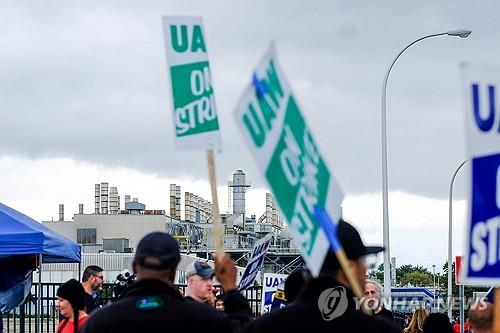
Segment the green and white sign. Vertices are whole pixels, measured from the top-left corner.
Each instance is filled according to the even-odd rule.
[[[177,149],[212,149],[217,150],[221,149],[221,141],[217,114],[208,58],[206,42],[202,19],[198,17],[162,17],[166,46],[166,52],[169,69],[173,104],[176,145]]]
[[[277,61],[274,46],[272,45],[254,72],[253,83],[246,88],[235,112],[237,122],[264,176],[274,195],[279,206],[289,225],[296,244],[300,247],[302,256],[314,276],[318,275],[329,247],[327,238],[314,216],[314,205],[322,204],[336,222],[340,217],[340,206],[343,195],[335,179],[328,169],[310,130],[303,117],[294,95]]]

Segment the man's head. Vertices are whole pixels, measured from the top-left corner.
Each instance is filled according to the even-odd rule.
[[[285,295],[287,303],[291,303],[296,300],[299,295],[308,281],[311,279],[311,275],[309,271],[302,269],[298,269],[293,272],[286,278],[285,283]]]
[[[62,316],[66,318],[73,319],[75,315],[79,310],[83,310],[85,305],[84,294],[85,296],[84,290],[81,284],[75,279],[71,279],[60,286],[57,291],[58,301],[58,306]]]
[[[154,232],[149,234],[148,234],[141,239],[137,247],[133,263],[133,269],[138,279],[149,278],[159,279],[171,285],[175,277],[176,268],[180,260],[180,254],[178,242],[171,236],[162,232]]]
[[[443,313],[430,313],[425,319],[423,325],[423,332],[428,333],[453,333],[453,328],[449,319],[447,315]]]
[[[98,266],[93,265],[86,267],[83,273],[82,280],[84,288],[88,291],[94,292],[98,290],[102,287],[104,280],[103,269]]]
[[[367,301],[367,305],[370,309],[374,309],[378,308],[382,306],[381,298],[382,292],[382,288],[380,284],[376,281],[368,279],[367,279],[365,284],[364,295],[365,296]]]
[[[187,296],[191,297],[197,301],[206,302],[213,298],[213,288],[212,279],[214,275],[214,271],[212,267],[206,263],[198,261],[195,261],[188,266],[186,274],[188,286]]]
[[[477,306],[470,308],[468,315],[470,322],[471,327],[475,333],[487,333],[492,332],[494,307],[491,303],[486,301],[480,302]]]
[[[384,250],[384,248],[379,246],[365,246],[361,239],[360,235],[356,229],[350,224],[344,220],[340,220],[337,226],[337,236],[340,242],[348,260],[348,266],[362,289],[365,284],[367,268],[366,269],[365,257],[371,254],[375,254]],[[351,288],[346,276],[340,268],[340,264],[336,257],[335,253],[329,250],[325,259],[320,274],[334,276],[338,282],[347,287]]]

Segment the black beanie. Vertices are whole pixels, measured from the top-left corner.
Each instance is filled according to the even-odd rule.
[[[59,287],[57,291],[57,296],[66,299],[72,305],[73,311],[77,312],[79,310],[84,310],[84,302],[85,292],[82,286],[78,281],[74,279],[70,279]]]

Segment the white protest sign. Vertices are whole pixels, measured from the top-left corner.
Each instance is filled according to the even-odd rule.
[[[167,58],[169,69],[173,107],[173,116],[175,128],[175,144],[178,149],[221,149],[221,143],[218,119],[216,109],[205,36],[202,19],[198,17],[163,17],[162,20],[164,32]]]
[[[267,313],[271,311],[271,309],[275,293],[281,283],[285,281],[288,276],[284,274],[264,273],[264,277],[262,293],[261,306],[261,314]]]
[[[499,234],[500,226],[500,108],[497,95],[500,88],[500,68],[494,68],[465,64],[462,68],[465,89],[466,103],[466,118],[467,156],[470,162],[470,169],[468,184],[468,209],[466,235],[466,247],[462,270],[461,282],[469,284],[482,285],[500,284],[500,238]]]
[[[263,267],[266,254],[272,239],[272,237],[269,233],[267,236],[263,238],[256,242],[253,249],[252,248],[251,256],[249,260],[239,284],[238,289],[242,291],[247,289],[253,284],[258,273]]]
[[[341,190],[326,164],[300,110],[295,97],[277,61],[274,46],[271,46],[255,70],[252,83],[245,90],[235,112],[236,120],[260,169],[272,191],[280,208],[288,223],[296,244],[300,247],[302,256],[314,277],[318,275],[329,247],[329,243],[314,214],[315,205],[322,205],[336,222],[340,216],[340,206],[343,196]]]

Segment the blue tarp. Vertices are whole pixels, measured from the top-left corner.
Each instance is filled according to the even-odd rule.
[[[51,230],[40,223],[17,211],[7,206],[0,203],[0,259],[15,255],[37,255],[42,254],[42,263],[81,262],[80,245]]]

